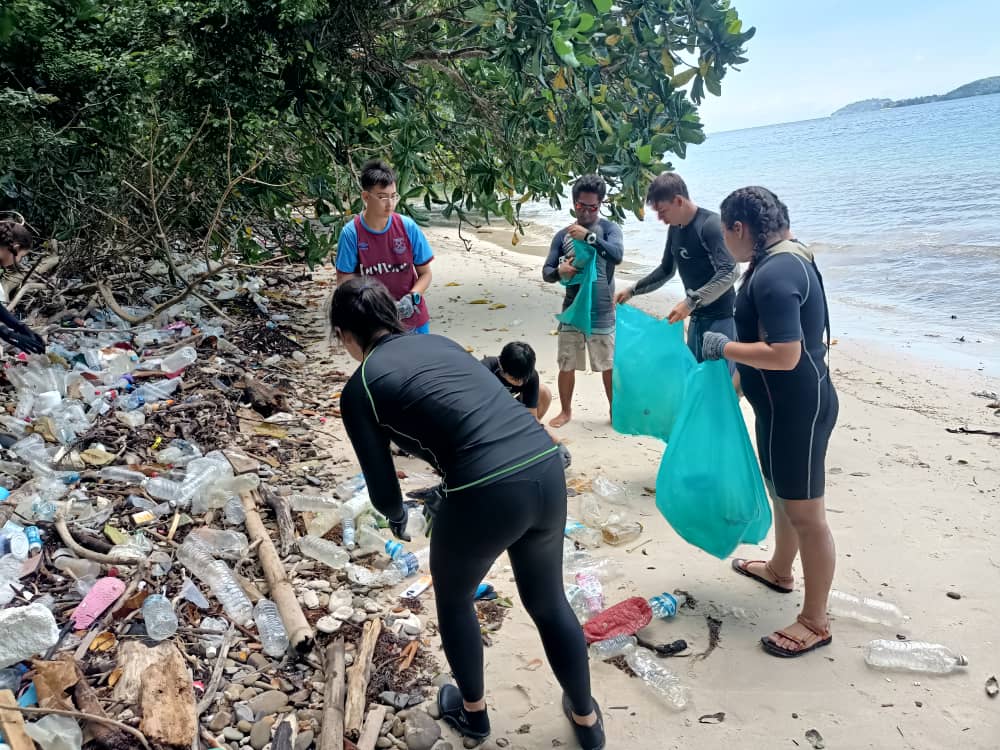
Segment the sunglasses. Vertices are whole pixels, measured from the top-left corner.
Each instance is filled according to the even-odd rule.
[[[599,210],[601,204],[591,204],[579,202],[574,202],[574,208],[579,211],[595,211]]]

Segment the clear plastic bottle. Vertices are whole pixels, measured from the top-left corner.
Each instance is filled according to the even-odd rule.
[[[148,479],[145,485],[145,489],[148,494],[156,499],[172,503],[177,503],[182,495],[181,485],[177,482],[163,477],[154,477]]]
[[[241,499],[235,496],[227,500],[224,509],[224,519],[226,524],[234,526],[244,526],[246,519],[246,514]]]
[[[358,529],[357,534],[357,547],[359,552],[364,553],[368,553],[383,550],[385,542],[380,533],[370,525],[366,524],[361,524]]]
[[[328,496],[314,495],[299,493],[294,493],[289,498],[289,506],[292,511],[299,512],[314,512],[318,513],[338,510],[343,503],[339,500]]]
[[[249,548],[249,541],[246,535],[241,532],[205,527],[200,527],[191,531],[189,537],[193,537],[207,548],[215,556],[227,556],[238,557]]]
[[[354,517],[344,517],[342,521],[342,539],[344,548],[348,550],[354,549],[356,545],[357,531],[356,523]]]
[[[242,625],[251,620],[253,607],[251,602],[228,566],[222,561],[214,559],[211,551],[204,544],[189,536],[177,551],[177,559],[193,576],[208,585],[214,595],[229,616]]]
[[[254,619],[264,652],[268,655],[274,657],[282,657],[290,646],[288,636],[276,605],[268,599],[264,598],[259,600],[254,608]]]
[[[665,619],[675,616],[680,603],[674,595],[665,592],[649,599],[648,602],[652,610],[654,618]]]
[[[648,649],[633,646],[627,649],[624,655],[628,664],[637,675],[655,692],[663,698],[672,707],[679,710],[685,708],[690,698],[689,690],[683,686],[675,673],[663,666],[659,659]]]
[[[156,457],[158,463],[176,466],[185,466],[193,460],[202,456],[201,450],[195,443],[181,439],[175,439],[165,448],[157,452]]]
[[[163,358],[160,364],[161,370],[166,373],[176,373],[182,370],[196,361],[198,357],[196,350],[192,347],[186,346],[175,351]]]
[[[302,554],[326,565],[332,569],[342,569],[350,560],[350,556],[347,551],[334,542],[313,536],[305,536],[298,540],[299,549]]]
[[[385,551],[393,561],[390,567],[400,573],[404,578],[414,575],[422,568],[426,568],[429,561],[430,548],[426,547],[416,552],[409,552],[398,542],[394,540],[388,540],[385,544]]]
[[[631,649],[635,648],[637,644],[637,640],[634,636],[628,635],[618,635],[607,639],[593,643],[589,648],[590,655],[593,659],[603,661],[620,656],[624,655]]]
[[[352,496],[345,502],[341,506],[338,511],[341,521],[346,518],[356,518],[363,513],[372,509],[372,507],[367,490],[361,490]]]
[[[616,546],[626,544],[635,540],[641,535],[643,528],[639,522],[633,521],[621,521],[623,522],[605,524],[601,529],[601,535],[605,543]]]
[[[134,470],[124,466],[104,466],[99,473],[100,478],[110,481],[133,485],[142,485],[147,479],[146,475],[141,472]]]
[[[907,618],[896,604],[876,598],[868,597],[862,597],[832,589],[829,594],[828,605],[829,612],[832,616],[852,619],[866,623],[877,624],[892,627],[897,627],[905,624]]]
[[[586,597],[582,589],[577,584],[571,584],[565,587],[565,595],[574,613],[580,622],[584,622],[590,617],[590,613],[587,607],[586,601]]]
[[[567,518],[564,530],[564,535],[568,538],[586,547],[592,548],[600,546],[602,539],[601,531],[590,527],[577,520],[571,518]]]
[[[865,645],[863,652],[866,663],[871,667],[938,674],[946,674],[968,665],[968,659],[943,645],[920,641],[874,640]]]
[[[576,583],[583,592],[587,609],[591,616],[601,612],[604,608],[605,601],[601,583],[597,576],[592,573],[586,572],[576,574]]]
[[[155,641],[161,641],[172,636],[177,632],[178,620],[170,600],[160,594],[152,594],[145,599],[142,608],[143,617],[148,637]]]
[[[425,537],[426,527],[426,519],[421,508],[411,508],[408,512],[407,528],[406,531],[412,538]]]

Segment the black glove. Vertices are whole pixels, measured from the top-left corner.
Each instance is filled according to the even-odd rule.
[[[23,332],[19,332],[0,324],[0,338],[24,352],[31,354],[40,354],[45,352],[45,342],[39,335],[29,329],[25,328]]]
[[[560,443],[558,447],[558,451],[559,455],[563,462],[564,470],[569,468],[572,462],[572,458],[570,453],[566,446]]]
[[[439,485],[430,491],[423,494],[423,514],[426,524],[424,533],[427,538],[431,537],[433,525],[437,514],[444,499],[443,485]]]
[[[394,536],[399,540],[407,542],[411,541],[411,537],[406,532],[408,520],[408,514],[405,505],[401,510],[401,516],[396,519],[387,518],[389,527]]]
[[[715,360],[722,359],[724,355],[723,351],[726,344],[731,343],[731,339],[724,334],[710,331],[703,334],[702,351],[702,356],[704,360]]]

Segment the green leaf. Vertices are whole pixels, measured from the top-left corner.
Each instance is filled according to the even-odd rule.
[[[612,4],[612,0],[592,0],[595,7],[601,14],[606,14],[611,10]]]
[[[635,152],[638,160],[643,164],[650,164],[652,161],[652,148],[651,144],[644,144],[637,148]]]
[[[552,41],[555,49],[561,60],[571,67],[578,67],[579,63],[575,56],[573,44],[566,37],[559,33],[554,31],[552,34]]]
[[[576,33],[584,33],[590,30],[595,25],[595,17],[592,15],[584,12],[580,17],[579,21],[575,29]]]

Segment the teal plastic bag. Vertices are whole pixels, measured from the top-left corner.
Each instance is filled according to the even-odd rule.
[[[766,536],[771,524],[771,513],[758,464],[732,384],[726,363],[720,360],[702,362],[688,374],[683,403],[661,463],[656,486],[656,504],[661,513],[679,535],[690,543],[721,559],[728,557],[740,543],[759,543]]]
[[[579,271],[569,280],[560,280],[564,286],[580,285],[580,289],[569,307],[557,316],[558,320],[580,331],[586,336],[592,335],[592,313],[593,287],[597,277],[596,260],[596,253],[593,247],[584,242],[573,240],[574,260],[573,264]]]
[[[627,305],[618,305],[616,313],[616,333],[613,372],[612,425],[618,433],[653,436],[667,442],[682,404],[688,374],[696,365],[696,361],[684,341],[683,324],[670,324],[664,319],[657,319],[634,307]]]

